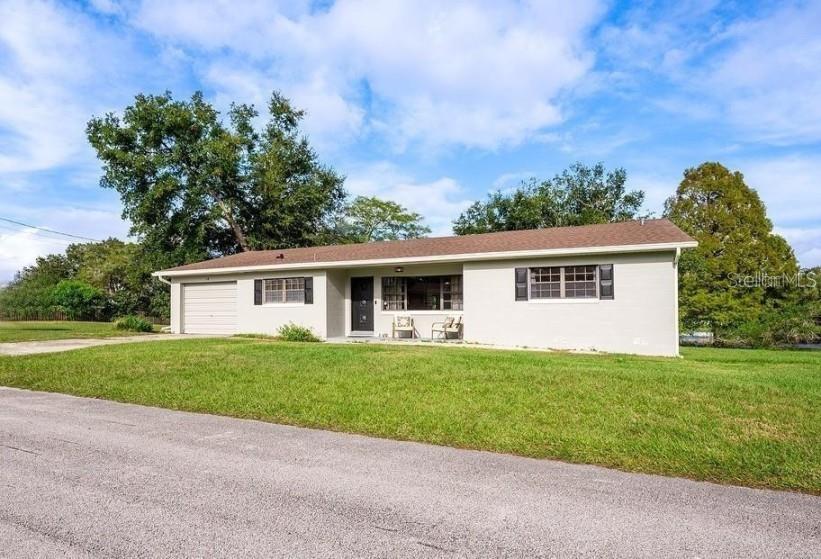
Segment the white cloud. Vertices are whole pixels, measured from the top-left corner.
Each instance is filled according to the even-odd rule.
[[[610,64],[621,86],[640,87],[635,77],[636,70],[664,74],[676,79],[687,78],[687,63],[711,48],[723,29],[721,17],[715,13],[718,3],[712,0],[702,1],[697,0],[666,3],[662,5],[651,3],[636,3],[628,9],[618,22],[602,25],[597,37],[603,62]]]
[[[85,57],[76,55],[84,50],[84,29],[73,18],[45,3],[12,2],[0,3],[0,52],[5,51],[5,58],[0,66],[0,127],[6,130],[5,145],[0,157],[0,172],[17,172],[44,169],[63,162],[76,153],[79,140],[83,133],[83,113],[72,88],[88,77],[90,70]]]
[[[0,3],[0,127],[3,145],[0,154],[0,174],[37,171],[80,162],[87,164],[94,159],[85,137],[85,124],[92,115],[120,107],[138,91],[137,81],[145,86],[160,70],[135,47],[130,36],[122,30],[107,28],[78,8],[52,2],[11,0]]]
[[[69,243],[61,240],[39,235],[32,229],[13,231],[4,227],[0,231],[0,286],[4,285],[12,279],[15,273],[24,267],[33,264],[37,256],[54,253],[62,253]]]
[[[564,2],[499,4],[495,3],[375,2],[340,0],[326,10],[312,11],[303,3],[281,5],[253,2],[238,10],[226,1],[194,6],[186,2],[146,0],[133,17],[135,23],[165,41],[214,52],[226,50],[251,61],[251,68],[242,69],[258,90],[276,86],[304,97],[310,105],[307,125],[318,135],[327,123],[333,136],[340,127],[351,133],[364,127],[364,109],[371,113],[373,129],[384,134],[398,150],[415,143],[434,148],[459,145],[491,149],[516,144],[563,120],[558,95],[578,82],[592,65],[592,56],[583,46],[584,35],[601,11],[597,1],[585,0],[569,6]],[[205,77],[218,91],[241,78],[227,78],[223,65],[206,70]]]
[[[655,216],[659,217],[663,214],[664,204],[667,198],[674,195],[679,183],[681,180],[681,176],[670,176],[648,173],[628,173],[627,188],[631,190],[642,190],[645,194],[645,198],[642,210],[650,212]]]
[[[746,183],[757,190],[767,206],[768,216],[778,224],[791,225],[809,222],[821,223],[821,180],[821,157],[793,156],[774,158],[759,158],[742,161],[736,167],[744,172]]]
[[[346,178],[346,186],[353,195],[375,196],[392,200],[422,215],[426,225],[432,228],[432,234],[436,236],[452,235],[452,222],[472,201],[458,182],[448,177],[443,177],[427,182],[415,180],[403,173],[395,166],[387,162],[379,162],[356,168]]]
[[[515,172],[505,173],[497,177],[493,182],[493,190],[512,191],[519,187],[522,182],[534,177],[537,177],[537,173],[530,171],[521,171]]]
[[[726,37],[733,42],[733,47],[713,66],[707,87],[716,88],[725,101],[730,118],[740,127],[755,132],[758,137],[776,142],[818,141],[821,137],[821,67],[818,62],[821,58],[821,2],[810,2],[797,6],[787,6],[771,16],[754,21],[738,23],[728,29]]]
[[[821,140],[821,106],[817,101],[821,96],[821,36],[821,3],[815,2],[765,4],[752,9],[742,9],[729,21],[718,3],[707,2],[695,8],[689,3],[674,3],[662,11],[641,8],[630,11],[621,25],[606,25],[598,35],[606,60],[621,72],[627,72],[629,77],[618,84],[621,89],[632,91],[657,106],[692,120],[721,121],[731,125],[739,138],[781,144],[796,144]],[[642,78],[646,75],[653,76],[652,82]]]
[[[810,267],[821,266],[821,227],[776,227],[775,232],[783,236],[789,243],[792,247],[802,267]]]
[[[308,15],[309,2],[302,0],[245,0],[240,4],[233,0],[210,0],[206,2],[192,2],[188,0],[144,0],[128,10],[134,24],[156,35],[182,44],[196,46],[215,51],[228,47],[246,55],[264,54],[273,45],[281,40],[277,32],[279,26],[288,22],[284,18]]]
[[[328,85],[327,77],[322,72],[316,72],[301,82],[278,81],[279,70],[267,72],[259,70],[247,64],[238,63],[233,60],[223,59],[211,64],[203,78],[218,90],[213,101],[225,111],[233,101],[255,105],[260,112],[259,122],[261,126],[267,119],[267,106],[273,89],[279,89],[307,114],[301,130],[311,139],[312,145],[324,154],[335,152],[359,135],[364,125],[365,111],[354,102],[343,97],[337,89]]]
[[[821,201],[821,157],[792,155],[774,158],[764,158],[742,161],[736,166],[744,172],[746,183],[758,191],[767,208],[768,215],[774,223],[777,231],[784,236],[792,245],[801,264],[805,266],[818,265],[821,261],[821,205],[817,202]]]

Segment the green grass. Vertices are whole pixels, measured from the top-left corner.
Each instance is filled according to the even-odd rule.
[[[81,338],[97,338],[128,335],[133,335],[138,333],[114,329],[114,324],[109,322],[57,321],[0,321],[0,343],[28,341],[40,341]]]
[[[0,384],[172,408],[460,447],[595,464],[627,470],[687,477],[718,482],[821,493],[821,353],[814,352],[685,348],[683,359],[560,354],[458,348],[363,344],[299,344],[253,339],[198,339],[99,347],[59,354],[0,358]]]

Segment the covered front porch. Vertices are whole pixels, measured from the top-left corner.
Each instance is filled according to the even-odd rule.
[[[328,340],[369,341],[402,340],[459,342],[463,336],[464,323],[463,316],[464,299],[462,266],[459,262],[446,264],[406,265],[372,268],[347,268],[327,271]]]

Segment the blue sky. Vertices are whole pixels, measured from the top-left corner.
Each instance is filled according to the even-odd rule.
[[[821,2],[652,2],[632,4],[592,0],[529,2],[340,1],[334,2],[215,1],[196,3],[170,0],[63,2],[0,0],[0,216],[93,238],[127,235],[116,194],[98,187],[100,169],[83,134],[88,117],[121,110],[140,92],[172,91],[179,98],[200,89],[220,109],[235,101],[263,105],[273,89],[281,90],[308,113],[303,127],[324,160],[346,175],[348,191],[394,199],[421,213],[436,234],[449,234],[451,221],[472,201],[531,176],[549,177],[576,161],[626,167],[631,186],[647,191],[647,210],[659,213],[664,199],[673,193],[685,168],[713,159],[742,172],[763,198],[778,232],[788,238],[804,266],[821,263]],[[39,254],[63,250],[68,241],[0,222],[0,283]]]

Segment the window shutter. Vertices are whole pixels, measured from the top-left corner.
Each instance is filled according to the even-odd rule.
[[[528,300],[528,287],[527,283],[528,277],[528,268],[515,268],[515,301],[524,301]]]
[[[254,279],[254,305],[262,305],[263,291],[263,280],[259,279]]]
[[[611,264],[599,266],[599,291],[600,299],[614,299],[613,265]]]
[[[313,304],[313,277],[304,277],[304,304]]]

